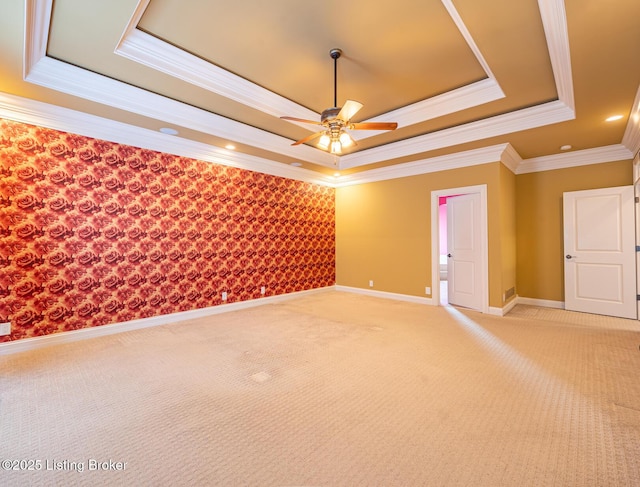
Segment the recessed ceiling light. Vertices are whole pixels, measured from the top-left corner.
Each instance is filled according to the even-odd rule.
[[[340,174],[341,173],[338,172],[334,173],[334,177],[338,178],[339,176],[340,178]]]
[[[224,146],[226,147],[225,148],[229,150],[235,150],[236,147],[232,144],[228,144]]]
[[[302,165],[302,163],[298,162],[294,162],[289,165],[296,167],[301,167]]]
[[[611,122],[619,120],[623,118],[623,115],[615,115],[611,116],[604,120],[607,122]]]
[[[572,149],[572,146],[567,144],[568,145],[562,145],[559,149],[564,151]]]
[[[167,127],[163,127],[158,130],[162,133],[170,135],[177,135],[178,133],[179,132],[175,129]]]

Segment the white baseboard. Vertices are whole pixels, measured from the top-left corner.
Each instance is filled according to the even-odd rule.
[[[94,327],[70,331],[0,343],[0,355],[7,355],[41,348],[53,345],[67,343],[151,327],[169,324],[181,321],[234,311],[289,300],[303,295],[333,290],[334,286],[259,298],[240,302],[225,304],[175,313]]]
[[[493,307],[489,307],[488,314],[496,316],[504,316],[510,312],[518,303],[518,298],[516,297],[510,301],[504,306],[501,308]]]
[[[527,305],[544,307],[558,309],[565,309],[565,303],[561,301],[544,300],[540,299],[533,298],[529,298],[518,296],[515,304],[522,304]]]
[[[124,322],[24,339],[0,343],[0,355],[7,355],[32,350],[49,346],[104,336],[156,326],[249,308],[293,299],[302,295],[329,291],[333,290],[421,304],[434,305],[432,298],[424,298],[416,296],[344,286],[335,285],[326,287],[280,295],[260,298],[241,302],[225,304],[210,307]],[[522,304],[560,309],[564,309],[564,302],[527,298],[518,296],[502,308],[489,307],[488,314],[499,316],[505,316],[516,304]]]
[[[519,298],[517,295],[501,308],[489,307],[489,314],[497,316],[504,316],[510,312],[519,302]]]
[[[433,305],[433,298],[424,298],[416,296],[387,292],[344,286],[336,285],[334,290],[345,292],[360,294],[387,299],[390,299],[421,304]]]
[[[522,297],[517,296],[513,299],[502,308],[489,307],[489,314],[497,316],[504,316],[512,310],[516,305],[520,304],[543,307],[559,309],[564,309],[564,302]]]
[[[503,314],[503,316],[510,312],[518,303],[518,298],[516,295],[513,299],[502,308]]]

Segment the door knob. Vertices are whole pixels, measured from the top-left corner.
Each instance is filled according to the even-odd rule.
[[[576,258],[576,256],[573,256],[569,254],[568,254],[564,257],[569,260],[573,258]]]
[[[451,252],[450,254],[449,252],[447,255],[448,258],[451,258],[452,256]]]

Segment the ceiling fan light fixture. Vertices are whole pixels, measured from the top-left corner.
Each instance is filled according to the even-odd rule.
[[[329,148],[329,145],[331,141],[330,137],[325,132],[320,138],[318,145],[321,149],[326,150]]]
[[[340,140],[332,140],[331,142],[330,149],[330,153],[333,154],[341,154],[342,152],[342,146],[340,142]]]
[[[346,132],[342,132],[339,138],[340,144],[341,142],[342,147],[347,147],[352,146],[354,142],[351,136]]]

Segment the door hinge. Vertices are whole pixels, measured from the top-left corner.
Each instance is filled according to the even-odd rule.
[[[640,295],[637,295],[637,301],[640,301]]]
[[[639,203],[640,201],[640,197],[636,196],[635,195],[634,201],[635,199],[635,203]]]

